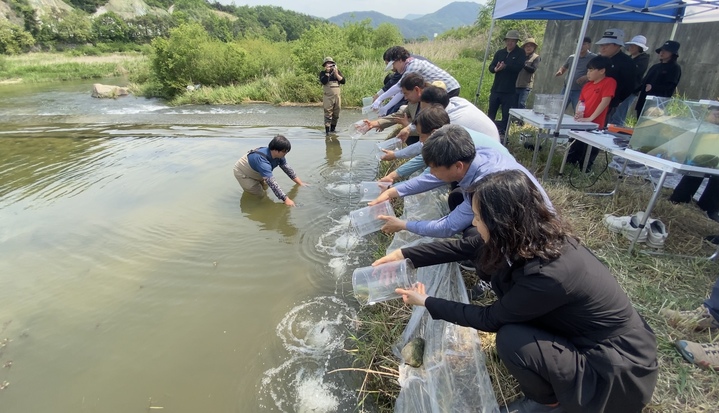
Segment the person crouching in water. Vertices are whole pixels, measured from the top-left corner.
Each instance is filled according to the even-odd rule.
[[[234,170],[234,175],[243,190],[261,197],[265,195],[267,187],[271,188],[275,195],[288,206],[295,206],[294,202],[284,193],[276,181],[272,173],[273,169],[279,166],[293,182],[301,186],[306,186],[287,163],[285,156],[291,149],[291,145],[288,139],[282,135],[277,135],[272,139],[267,147],[260,147],[250,151],[235,163]]]

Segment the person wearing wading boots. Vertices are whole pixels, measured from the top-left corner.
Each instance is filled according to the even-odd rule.
[[[319,79],[323,86],[323,98],[324,120],[325,131],[327,136],[335,132],[341,108],[340,84],[345,84],[345,78],[337,68],[335,63],[331,57],[326,57],[323,62],[323,69],[319,74]]]
[[[276,135],[271,141],[267,147],[260,147],[250,151],[237,161],[233,169],[234,175],[243,190],[257,196],[263,197],[267,188],[271,188],[274,193],[285,205],[294,207],[295,203],[281,190],[271,171],[279,166],[292,181],[301,186],[307,186],[296,174],[292,168],[288,165],[285,157],[291,149],[291,145],[288,139],[282,135]]]

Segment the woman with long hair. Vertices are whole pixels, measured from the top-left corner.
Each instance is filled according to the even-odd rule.
[[[425,306],[433,318],[497,334],[496,343],[499,356],[519,383],[525,397],[501,408],[503,412],[639,412],[651,399],[658,375],[656,339],[651,329],[636,311],[610,271],[575,237],[560,215],[548,208],[539,190],[525,174],[514,169],[487,175],[473,186],[474,224],[480,235],[469,239],[445,240],[397,250],[378,260],[373,265],[408,257],[418,267],[470,258],[474,260],[480,276],[490,280],[498,299],[490,305],[482,306],[461,303],[428,296],[424,284],[418,283],[410,290],[397,289],[406,304]]]

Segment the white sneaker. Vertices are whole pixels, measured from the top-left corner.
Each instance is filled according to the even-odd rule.
[[[648,228],[647,236],[646,245],[650,247],[660,249],[664,247],[665,240],[669,236],[665,225],[662,221],[658,220],[652,220],[646,228]]]
[[[630,216],[623,216],[619,217],[609,214],[604,214],[604,223],[608,230],[615,233],[621,233],[624,227],[628,225],[631,218]]]
[[[638,227],[644,215],[644,211],[639,211],[634,215],[630,217],[628,225],[625,225],[622,229],[622,234],[628,239],[632,241],[636,238],[637,233],[640,231],[639,227]],[[653,221],[650,217],[647,221],[644,228],[642,228],[638,238],[637,242],[646,242],[648,232],[648,228],[654,220]]]

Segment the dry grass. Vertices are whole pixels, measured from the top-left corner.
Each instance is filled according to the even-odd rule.
[[[665,256],[646,252],[641,245],[638,252],[628,254],[629,241],[620,235],[609,232],[602,224],[603,214],[627,215],[646,209],[652,190],[648,183],[638,178],[626,178],[619,186],[617,194],[611,197],[590,196],[584,193],[611,190],[614,186],[617,174],[613,171],[606,171],[598,177],[597,182],[589,189],[579,189],[569,186],[569,176],[543,183],[555,206],[570,223],[574,231],[582,240],[612,271],[631,299],[634,305],[655,331],[658,341],[660,372],[659,379],[651,404],[645,408],[644,412],[715,412],[719,403],[719,374],[700,369],[684,361],[672,345],[677,338],[703,342],[718,342],[717,332],[696,333],[685,328],[673,328],[658,314],[662,308],[689,309],[696,308],[708,294],[719,273],[716,263],[706,260],[717,248],[703,240],[704,235],[719,234],[719,224],[706,218],[702,211],[692,205],[674,205],[667,201],[670,191],[665,188],[651,216],[666,223],[669,235],[665,248]],[[396,341],[410,314],[401,312],[403,303],[396,301],[364,309],[360,314],[362,322],[384,323],[394,328],[384,330],[386,334],[379,339],[362,327],[362,339],[368,340],[364,347],[373,349],[381,363],[363,365],[370,371],[397,370],[397,361],[389,352],[390,344]],[[501,405],[519,396],[518,385],[497,357],[494,345],[494,334],[479,332],[487,357],[487,368],[492,379],[494,391]],[[399,388],[394,377],[370,373],[364,390],[367,397],[382,392],[377,402],[381,411],[390,411]],[[520,162],[529,166],[532,152],[522,147],[516,134],[510,138],[510,150]],[[575,173],[570,181],[578,187],[589,182]],[[475,304],[488,305],[494,298],[489,292]],[[603,169],[604,158],[600,154],[594,168],[597,174]],[[465,283],[470,286],[476,281],[473,274],[465,274]],[[539,165],[544,165],[547,149],[541,152]]]
[[[460,52],[467,49],[476,49],[478,45],[486,45],[486,35],[482,34],[481,36],[462,39],[445,39],[406,44],[406,47],[411,53],[423,56],[432,61],[448,61],[456,59],[460,57]]]

